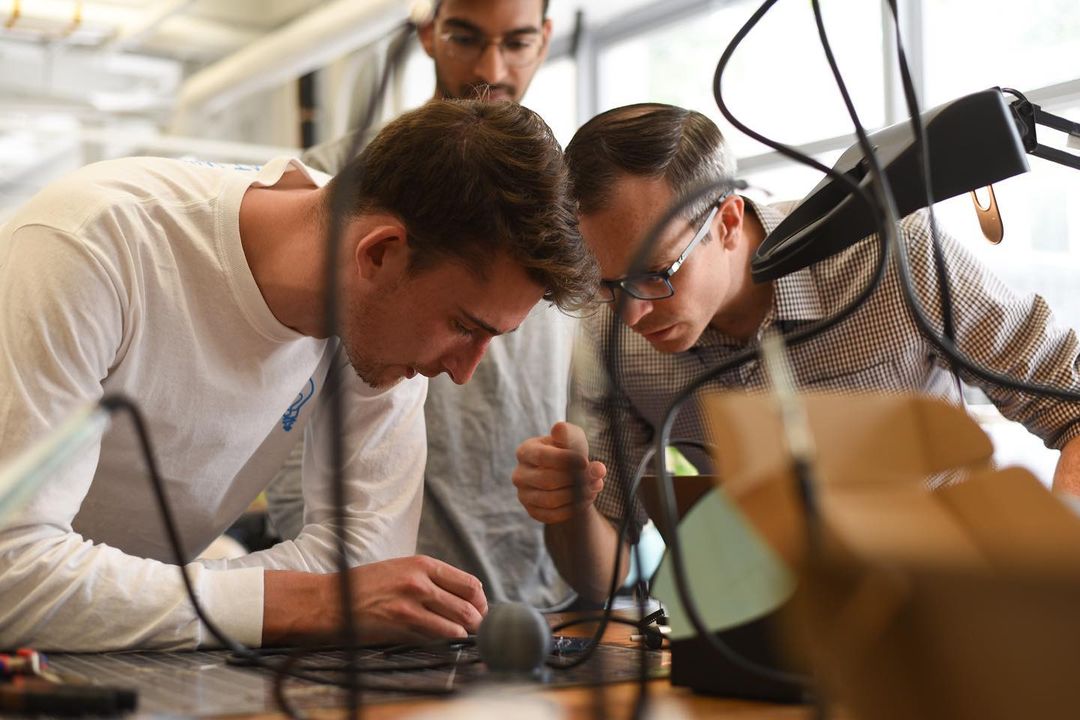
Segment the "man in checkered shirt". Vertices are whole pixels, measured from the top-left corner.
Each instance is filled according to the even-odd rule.
[[[644,236],[683,192],[734,175],[734,159],[715,124],[699,113],[665,105],[647,104],[614,109],[596,117],[580,129],[566,151],[579,203],[581,232],[599,260],[603,278],[600,297],[609,302],[627,294],[621,324],[609,304],[586,321],[574,379],[581,424],[558,423],[548,436],[533,438],[520,445],[514,479],[520,501],[532,517],[545,524],[545,539],[561,573],[585,598],[605,599],[618,539],[615,528],[623,516],[633,471],[651,443],[673,396],[697,375],[757,341],[772,327],[787,333],[837,313],[870,282],[881,247],[875,239],[867,239],[841,253],[769,284],[752,283],[749,260],[766,235],[780,223],[787,208],[758,204],[734,194],[704,198],[663,230],[643,274],[626,275]],[[850,318],[816,338],[790,349],[790,358],[799,387],[836,392],[871,390],[891,392],[918,391],[960,401],[948,363],[918,331],[902,297],[898,275],[891,265],[878,289]],[[1043,298],[1013,294],[953,238],[938,234],[950,274],[958,347],[977,362],[1009,377],[1080,390],[1080,346],[1073,331],[1056,324]],[[1080,492],[1080,405],[1022,394],[963,375],[964,380],[981,387],[1001,412],[1061,451],[1054,488]],[[926,212],[904,218],[900,233],[925,310],[942,325]],[[766,380],[757,361],[734,368],[704,388],[762,388]],[[678,416],[671,437],[701,440],[708,436],[698,403],[689,402]],[[618,323],[620,393],[608,392],[604,361],[612,323]],[[709,467],[705,454],[689,449],[686,456],[700,468]],[[616,434],[620,435],[627,463],[615,463]],[[639,528],[646,518],[638,506],[635,515]],[[625,576],[625,544],[619,573]]]

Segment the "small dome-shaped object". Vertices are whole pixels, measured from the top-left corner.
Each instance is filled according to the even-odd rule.
[[[520,603],[505,603],[491,606],[478,631],[477,646],[481,658],[493,673],[504,674],[527,674],[538,673],[544,666],[545,661],[552,648],[553,640],[550,628],[544,616],[533,607]]]

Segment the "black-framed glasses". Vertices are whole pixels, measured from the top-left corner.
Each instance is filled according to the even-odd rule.
[[[622,290],[632,297],[642,300],[659,300],[674,296],[674,289],[670,279],[685,262],[691,253],[707,234],[713,220],[718,213],[721,200],[715,204],[684,250],[674,262],[666,269],[614,280],[601,280],[597,298],[597,302],[612,303],[616,298],[616,290]]]
[[[477,63],[490,44],[496,45],[506,65],[512,67],[526,67],[538,61],[543,43],[542,35],[535,31],[512,33],[503,37],[490,38],[482,34],[462,29],[444,31],[438,37],[446,45],[449,58],[456,61],[468,63]]]

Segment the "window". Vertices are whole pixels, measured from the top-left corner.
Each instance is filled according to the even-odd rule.
[[[823,176],[817,169],[777,156],[775,161],[759,169],[750,164],[739,169],[739,177],[746,180],[750,185],[745,194],[755,199],[767,203],[774,203],[784,201],[796,201],[804,197],[822,180]],[[831,168],[842,152],[838,150],[817,156],[816,160]]]
[[[851,133],[851,125],[821,48],[809,3],[778,3],[749,34],[732,57],[722,84],[725,100],[737,118],[756,131],[790,145]],[[747,21],[759,2],[738,2],[654,29],[647,29],[602,48],[599,61],[599,110],[642,101],[666,102],[699,110],[716,120],[739,156],[759,154],[769,149],[736,131],[721,117],[713,96],[713,77],[720,55],[737,30]],[[865,126],[878,127],[885,122],[880,3],[851,1],[824,4],[825,24],[840,67]]]
[[[575,61],[568,57],[550,59],[538,70],[523,100],[523,104],[541,115],[551,128],[561,145],[565,147],[572,137],[578,126],[577,107],[577,69]]]
[[[995,86],[1005,86],[1024,91],[1077,78],[1080,73],[1080,4],[1074,0],[1041,0],[1035,3],[1016,2],[1012,0],[922,0],[925,59],[925,86],[926,104],[935,105],[964,94]]]
[[[435,89],[435,81],[433,63],[417,41],[406,59],[403,66],[400,70],[400,78],[394,100],[394,106],[391,112],[392,117],[411,109],[419,107],[432,97]]]
[[[1003,242],[998,246],[989,245],[982,237],[970,197],[966,195],[939,204],[938,211],[941,225],[967,243],[985,263],[1011,287],[1021,292],[1038,293],[1047,299],[1059,320],[1075,327],[1080,316],[1080,298],[1075,289],[1080,276],[1080,207],[1070,199],[1080,197],[1080,171],[1034,157],[1028,156],[1031,171],[996,184],[994,188],[1005,232]],[[1069,111],[1047,108],[1051,112],[1063,116],[1076,115],[1080,108]]]

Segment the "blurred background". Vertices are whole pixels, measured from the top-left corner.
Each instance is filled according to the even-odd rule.
[[[158,155],[255,164],[340,135],[355,122],[378,75],[387,33],[407,15],[408,3],[392,0],[0,0],[0,222],[49,180],[89,162],[126,155]],[[712,97],[712,77],[722,49],[760,3],[750,0],[552,0],[549,14],[556,26],[551,52],[523,102],[544,116],[564,145],[580,124],[599,111],[635,101],[666,101],[703,111],[718,121],[740,157],[741,173],[762,197],[778,200],[800,198],[820,180],[816,172],[793,164],[737,132],[721,119]],[[1048,111],[1080,122],[1080,3],[1075,0],[898,0],[906,52],[924,108],[994,85],[1016,88]],[[818,42],[809,2],[780,1],[734,56],[723,86],[728,105],[746,124],[832,164],[854,138]],[[955,198],[938,207],[943,225],[980,254],[1012,287],[1044,295],[1064,323],[1076,328],[1080,317],[1080,173],[1031,157],[1032,172],[995,186],[1005,228],[1005,241],[995,248],[982,239],[970,198]],[[870,0],[826,0],[822,3],[832,44],[865,125],[874,129],[906,118],[896,67],[892,24],[881,3]],[[987,411],[984,425],[996,436],[1002,461],[1025,463],[1047,480],[1057,457],[1024,431]],[[416,46],[378,111],[383,119],[427,101],[433,90],[431,62]],[[1063,147],[1062,134],[1046,132],[1041,142]]]

